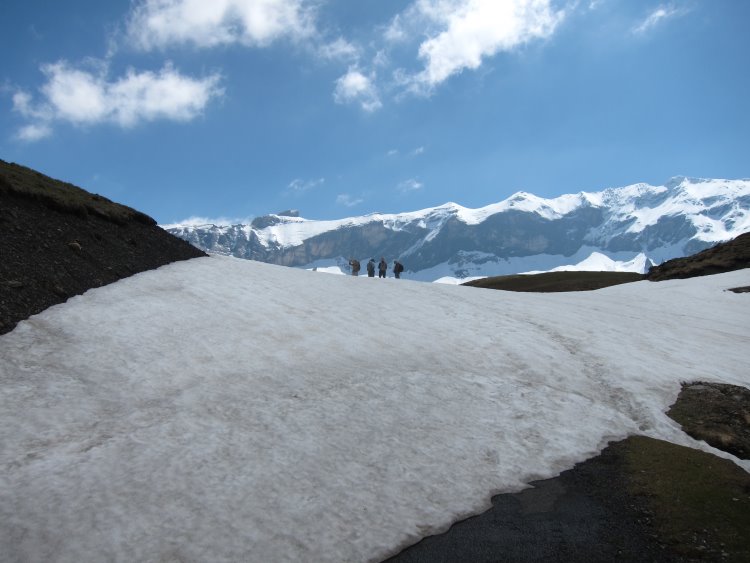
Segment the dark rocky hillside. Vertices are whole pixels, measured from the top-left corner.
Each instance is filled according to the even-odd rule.
[[[728,242],[722,243],[687,257],[673,259],[651,268],[645,278],[652,281],[660,281],[670,279],[680,279],[726,272],[750,267],[750,233],[745,233]]]
[[[48,177],[28,168],[0,160],[0,325],[0,334],[10,331],[19,321],[92,288],[108,284],[136,273],[156,268],[171,262],[206,255],[201,251],[158,227],[153,219],[142,213],[71,185]]]

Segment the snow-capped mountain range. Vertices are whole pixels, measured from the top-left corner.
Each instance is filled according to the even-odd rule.
[[[452,203],[418,211],[396,214],[375,214],[328,221],[307,220],[294,211],[258,217],[249,224],[225,225],[163,225],[166,230],[209,252],[293,267],[346,271],[349,258],[355,257],[363,263],[372,258],[399,259],[406,265],[405,277],[427,281],[458,279],[558,269],[615,270],[644,272],[652,264],[676,257],[686,256],[750,230],[750,181],[676,177],[660,187],[642,183],[595,192],[583,192],[546,199],[521,191],[503,201],[474,210]]]

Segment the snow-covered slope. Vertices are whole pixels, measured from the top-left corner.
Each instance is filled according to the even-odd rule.
[[[582,294],[523,294],[402,281],[335,276],[217,256],[168,265],[89,292],[31,318],[0,338],[0,541],[4,561],[376,561],[463,516],[486,507],[492,493],[518,490],[534,479],[549,477],[598,452],[607,442],[636,432],[711,451],[688,437],[664,414],[684,380],[705,379],[749,386],[750,300],[725,289],[750,284],[750,270],[686,280],[627,284]],[[750,465],[716,451],[747,469]]]
[[[660,187],[643,184],[545,199],[521,191],[502,202],[478,209],[468,209],[454,203],[409,213],[395,214],[376,214],[333,221],[315,221],[287,215],[275,215],[257,218],[251,225],[164,225],[167,230],[210,252],[305,268],[337,267],[345,269],[350,256],[366,262],[371,257],[398,258],[405,264],[408,278],[432,281],[445,276],[459,278],[549,270],[600,261],[596,255],[603,255],[615,264],[612,268],[642,271],[652,264],[676,257],[692,254],[718,242],[728,240],[750,230],[750,180],[704,180],[679,177]]]

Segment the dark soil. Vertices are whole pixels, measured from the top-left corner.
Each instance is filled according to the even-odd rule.
[[[206,255],[201,251],[158,227],[153,219],[141,213],[24,167],[0,161],[0,301],[0,334],[10,332],[19,321],[92,288],[108,284],[136,273],[156,268],[171,262]]]
[[[729,452],[741,459],[750,459],[750,390],[738,386],[705,382],[697,382],[684,385],[678,399],[667,414],[680,424],[685,432],[696,439],[702,440],[716,448]]]
[[[750,477],[732,463],[705,453],[642,437],[632,437],[607,447],[599,456],[579,464],[553,479],[533,483],[534,488],[515,494],[497,495],[489,511],[454,525],[447,533],[427,538],[394,557],[391,561],[444,561],[750,561]],[[200,251],[157,227],[151,217],[25,168],[0,161],[0,334],[11,331],[17,322],[82,292],[174,261],[205,255]],[[750,404],[746,388],[699,383],[685,386],[670,413],[694,436],[747,457]]]

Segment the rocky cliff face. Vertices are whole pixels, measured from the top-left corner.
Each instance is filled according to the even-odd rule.
[[[363,259],[383,257],[402,260],[413,277],[429,280],[445,275],[459,277],[515,273],[532,269],[547,269],[580,262],[596,251],[616,260],[628,261],[643,253],[646,257],[645,264],[691,254],[750,230],[750,180],[703,180],[675,178],[663,186],[637,185],[545,199],[521,192],[500,203],[473,210],[452,203],[416,212],[391,215],[376,214],[333,221],[310,221],[290,212],[256,218],[251,225],[166,226],[168,231],[206,251],[297,267],[346,263],[348,257]]]

